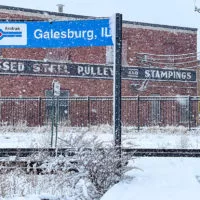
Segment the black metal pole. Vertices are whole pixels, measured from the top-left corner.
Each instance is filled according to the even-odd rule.
[[[38,104],[39,108],[38,115],[39,122],[39,126],[42,126],[42,115],[41,117],[42,114],[42,110],[41,112],[42,108],[41,110],[42,104],[42,100],[40,96],[39,98],[39,106]]]
[[[113,104],[114,126],[115,142],[115,146],[118,150],[121,156],[121,71],[122,51],[122,14],[117,13],[116,15],[115,13],[115,19],[116,25],[115,30],[114,49],[114,67],[113,72],[114,70],[113,79]]]
[[[88,106],[88,127],[90,127],[90,99],[89,95],[87,100]]]
[[[55,119],[56,117],[55,122],[56,133],[55,138],[55,148],[57,148],[57,144],[58,134],[58,129],[59,115],[59,104],[60,100],[59,102],[59,97],[58,95],[56,99],[55,112],[55,116],[56,114]]]
[[[55,105],[54,96],[52,96],[52,107],[51,116],[52,114],[51,119],[52,120],[51,127],[51,147],[53,147],[53,143],[54,131],[55,115],[55,109],[54,111]]]
[[[189,132],[191,129],[191,98],[192,97],[188,96],[188,126]]]
[[[137,112],[138,126],[138,132],[140,129],[140,105],[139,107],[140,99],[138,94],[137,99]]]

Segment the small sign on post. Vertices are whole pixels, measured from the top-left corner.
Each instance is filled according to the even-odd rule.
[[[58,96],[60,96],[60,83],[59,82],[54,80],[52,84],[53,84],[53,95],[57,97]]]

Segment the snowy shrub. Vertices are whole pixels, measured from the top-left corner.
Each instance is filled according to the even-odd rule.
[[[8,172],[7,173],[6,169],[4,174],[2,170],[1,172],[0,179],[0,196],[2,197],[10,195],[8,194],[13,194],[21,196],[25,195],[24,194],[24,189],[25,191],[24,185],[26,181],[24,179],[20,179],[21,175],[22,175],[26,174],[21,170],[16,168],[16,170]]]
[[[101,196],[113,185],[119,181],[123,176],[124,172],[130,169],[126,165],[128,161],[128,158],[124,156],[120,159],[114,148],[110,148],[102,149],[92,148],[94,149],[78,149],[73,156],[59,156],[55,158],[50,157],[46,159],[40,167],[44,170],[40,173],[45,174],[56,174],[63,173],[66,175],[64,179],[62,184],[65,183],[70,187],[75,189],[75,191],[79,190],[79,194],[81,194],[83,199],[88,200],[92,200],[97,199]]]
[[[15,196],[40,195],[44,193],[44,192],[55,197],[59,197],[55,199],[64,200],[68,199],[73,200],[99,200],[100,198],[108,189],[122,178],[125,171],[129,170],[126,164],[129,158],[125,156],[120,157],[112,146],[105,148],[104,149],[102,143],[97,140],[97,137],[89,138],[85,137],[87,133],[87,129],[85,134],[72,134],[66,139],[62,140],[63,146],[61,147],[72,148],[71,152],[68,151],[65,155],[58,155],[54,157],[49,156],[48,152],[44,150],[38,153],[35,153],[28,158],[27,158],[27,166],[25,170],[15,169],[17,170],[6,171],[0,174],[0,197],[10,198]]]
[[[52,173],[63,172],[68,174],[67,182],[74,188],[81,187],[82,195],[88,200],[92,200],[97,199],[102,195],[113,185],[118,182],[122,178],[124,173],[131,168],[127,168],[128,157],[124,155],[120,156],[113,147],[107,148],[102,148],[102,142],[97,141],[95,137],[91,140],[83,139],[84,135],[72,136],[66,140],[66,147],[72,147],[75,153],[73,155],[59,156],[55,158],[49,158],[44,161],[41,167],[45,169],[42,173]],[[85,184],[79,184],[84,182]],[[90,185],[86,187],[85,185]]]
[[[14,126],[9,124],[5,122],[1,122],[0,127],[0,131],[3,132],[26,132],[31,128],[27,126],[27,122],[25,121],[19,121],[19,122],[14,125]]]
[[[128,161],[128,158],[124,156],[120,157],[114,148],[105,148],[100,150],[96,148],[91,149],[93,150],[87,150],[86,152],[82,152],[80,155],[81,167],[82,165],[87,173],[87,177],[95,187],[99,194],[101,195],[105,193],[110,187],[116,183],[121,179],[123,175],[128,169],[126,165]]]
[[[0,132],[3,133],[13,132],[26,133],[34,132],[41,133],[46,133],[48,131],[50,132],[51,131],[50,126],[43,126],[39,127],[41,126],[32,127],[28,126],[26,121],[22,121],[20,122],[19,122],[14,125],[10,125],[6,123],[0,123]]]

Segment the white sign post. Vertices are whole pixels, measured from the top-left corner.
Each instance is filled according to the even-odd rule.
[[[53,92],[52,107],[52,123],[51,140],[51,147],[53,147],[53,142],[54,132],[54,126],[56,130],[55,131],[56,132],[55,139],[55,147],[57,147],[57,143],[58,131],[58,124],[59,108],[59,104],[60,88],[60,83],[57,81],[53,80],[52,85]],[[56,100],[55,102],[55,98],[56,96]]]

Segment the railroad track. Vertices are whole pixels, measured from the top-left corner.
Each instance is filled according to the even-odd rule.
[[[17,168],[21,168],[19,169],[23,170],[28,173],[32,173],[32,172],[40,174],[40,173],[45,171],[45,169],[41,167],[42,163],[43,163],[41,159],[48,156],[52,156],[52,157],[60,155],[65,155],[72,156],[76,154],[76,149],[68,148],[54,149],[56,148],[10,148],[6,149],[0,149],[0,174],[4,174],[5,173],[16,169]],[[123,148],[122,151],[123,154],[133,157],[200,157],[200,149],[137,149]],[[88,148],[84,150],[92,150]]]
[[[128,155],[134,156],[137,157],[200,157],[200,149],[148,149],[150,148],[146,149],[134,148],[136,149],[128,148],[122,148],[122,152]],[[63,155],[69,155],[67,156],[73,155],[76,153],[76,149],[68,148],[54,149],[56,148],[8,148],[6,149],[0,149],[0,156],[1,158],[13,156],[20,157],[27,157],[35,154],[36,155],[40,153],[44,153],[50,156]]]
[[[124,149],[121,151],[123,151],[128,154],[132,155],[136,157],[200,157],[200,149]]]

